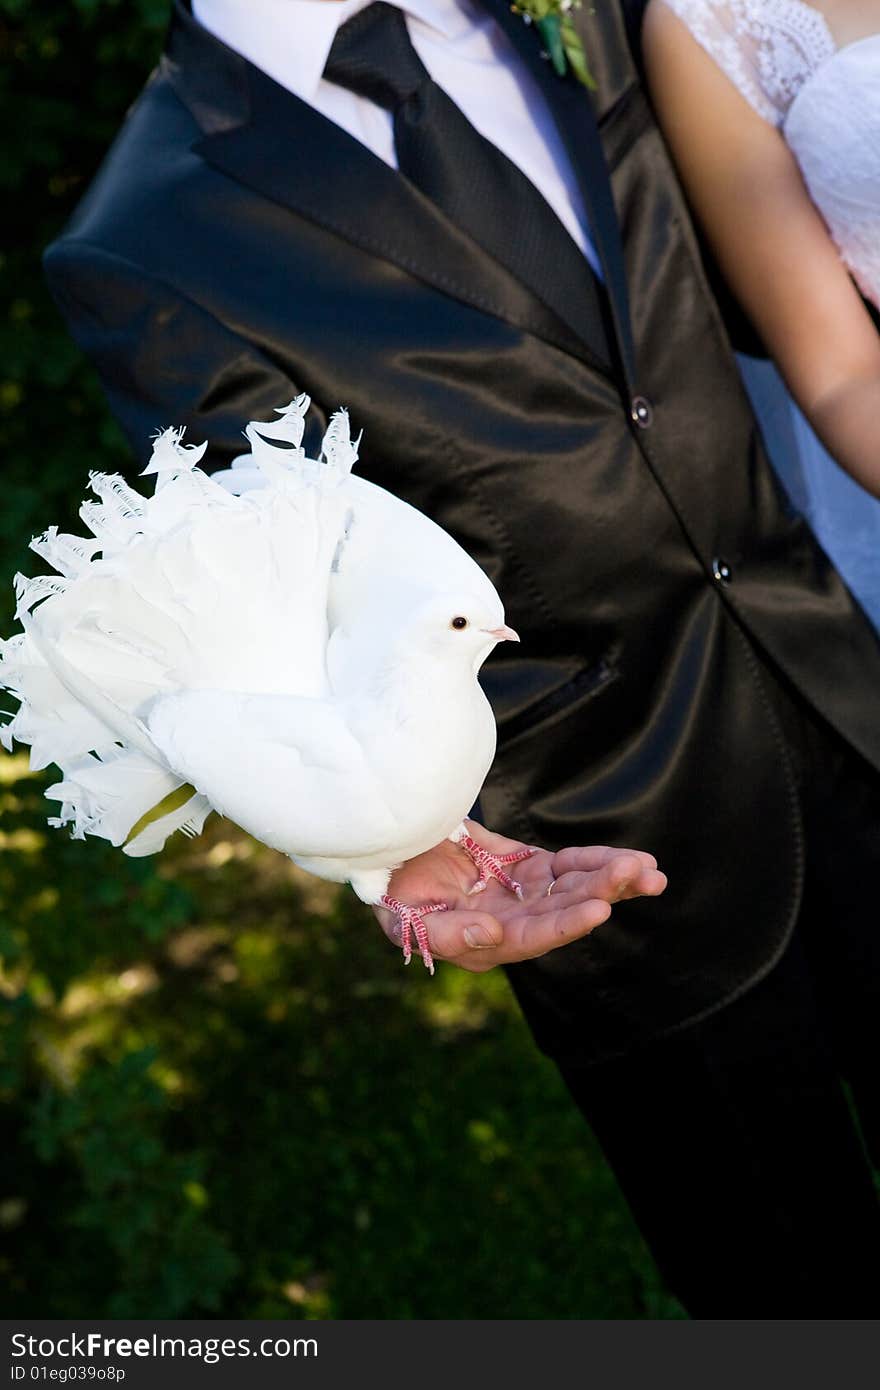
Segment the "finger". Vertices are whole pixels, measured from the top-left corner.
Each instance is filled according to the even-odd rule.
[[[591,872],[603,868],[618,855],[630,856],[638,860],[642,866],[653,869],[657,867],[656,857],[647,852],[619,847],[599,846],[582,846],[580,847],[567,847],[555,853],[552,857],[552,868],[557,878],[566,872],[575,871]]]
[[[571,907],[545,915],[536,915],[515,924],[508,923],[504,941],[500,947],[468,952],[457,957],[450,958],[450,963],[474,973],[482,973],[495,967],[539,957],[588,935],[608,920],[612,911],[611,905],[601,899],[575,903]]]
[[[607,901],[600,899],[589,899],[564,906],[552,913],[539,913],[524,919],[518,939],[515,944],[516,955],[506,955],[505,959],[528,959],[536,957],[588,935],[610,917],[612,909]],[[505,949],[514,950],[514,941],[505,942]]]
[[[587,935],[608,920],[612,910],[611,905],[601,899],[579,901],[552,913],[536,913],[506,922],[503,943],[499,946],[466,953],[452,959],[452,964],[473,970],[485,970],[497,965],[508,964],[540,956]]]
[[[572,882],[579,885],[581,896],[587,898],[600,898],[608,902],[619,901],[631,892],[631,885],[639,880],[643,873],[647,872],[641,860],[629,852],[619,852],[601,867],[591,872],[571,873],[562,875],[562,882],[558,878],[550,897],[555,900],[563,887],[570,895]]]
[[[496,917],[488,912],[463,908],[435,914],[426,918],[431,953],[437,958],[447,960],[454,959],[460,964],[459,957],[473,955],[501,946],[504,939],[504,929]]]
[[[598,897],[610,902],[618,902],[642,896],[657,896],[663,892],[667,884],[666,875],[658,869],[647,868],[630,856],[621,856],[602,869],[592,872],[569,872],[558,877],[553,884],[552,893],[545,896],[549,905],[566,905],[574,901]]]

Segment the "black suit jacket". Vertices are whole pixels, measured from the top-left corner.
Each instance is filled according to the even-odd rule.
[[[113,407],[142,458],[156,426],[186,422],[193,440],[209,437],[215,467],[243,449],[241,427],[305,389],[315,400],[312,444],[332,408],[344,403],[364,435],[361,469],[445,525],[493,576],[523,644],[495,655],[483,671],[499,719],[499,754],[482,796],[486,823],[535,843],[629,843],[654,850],[671,877],[665,897],[625,906],[588,939],[509,971],[541,1046],[558,1056],[586,1059],[620,1053],[720,1005],[764,973],[780,953],[800,904],[804,842],[784,738],[766,694],[768,667],[778,667],[824,718],[870,762],[880,767],[880,650],[873,632],[801,521],[786,509],[765,457],[702,266],[685,205],[643,91],[630,43],[642,6],[604,3],[577,16],[598,83],[595,124],[586,90],[556,77],[505,0],[486,0],[543,83],[585,195],[607,287],[576,329],[464,234],[393,169],[201,29],[179,3],[165,55],[67,230],[45,257],[49,282],[77,340],[97,364]]]

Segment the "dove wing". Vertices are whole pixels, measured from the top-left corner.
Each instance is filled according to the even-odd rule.
[[[205,795],[212,806],[262,841],[290,855],[343,859],[380,853],[401,843],[401,829],[384,796],[382,786],[339,708],[325,700],[223,691],[192,691],[160,698],[149,712],[147,723],[151,737],[178,775]]]

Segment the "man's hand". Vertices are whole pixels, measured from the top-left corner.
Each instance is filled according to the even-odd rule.
[[[554,854],[541,848],[516,866],[515,873],[524,890],[521,900],[494,879],[480,895],[468,895],[476,879],[475,867],[465,851],[451,841],[446,841],[405,864],[393,874],[387,893],[407,904],[446,903],[451,910],[426,917],[432,955],[474,972],[484,972],[498,965],[534,958],[584,936],[609,918],[612,904],[639,896],[656,896],[663,892],[667,880],[649,853],[601,846],[565,848]],[[498,855],[526,848],[522,843],[494,834],[473,821],[467,821],[468,831],[479,844]],[[376,915],[389,940],[400,946],[400,928],[392,911],[375,908]]]

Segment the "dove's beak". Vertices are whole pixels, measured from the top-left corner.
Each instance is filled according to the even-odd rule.
[[[498,641],[502,641],[507,640],[515,642],[521,641],[518,635],[511,627],[505,625],[498,628],[484,630]]]

